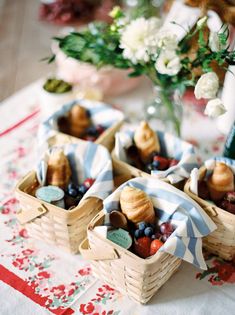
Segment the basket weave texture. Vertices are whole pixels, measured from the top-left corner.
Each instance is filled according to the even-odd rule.
[[[30,194],[32,187],[36,187],[39,185],[36,178],[36,174],[33,170],[23,178],[18,184],[16,188],[16,196],[19,201],[21,209],[17,215],[17,217],[21,224],[24,225],[27,230],[30,237],[44,241],[49,244],[57,246],[71,253],[77,253],[79,250],[79,245],[86,236],[86,228],[90,221],[102,208],[102,202],[99,198],[91,197],[80,202],[78,206],[72,210],[68,211],[46,202],[40,200]]]
[[[115,288],[136,301],[144,304],[148,302],[151,298],[160,288],[178,269],[182,260],[164,252],[159,252],[150,258],[146,259],[142,259],[129,251],[102,237],[93,230],[95,226],[103,225],[104,217],[104,212],[102,211],[94,217],[88,227],[88,232],[87,232],[89,241],[85,240],[80,246],[80,252],[85,259],[90,259],[94,275],[98,278],[106,282]]]
[[[185,193],[186,193],[200,205],[211,218],[217,226],[217,229],[209,235],[203,238],[203,245],[206,249],[212,253],[217,255],[222,258],[226,260],[232,260],[235,256],[235,215],[228,212],[216,206],[201,198],[192,192],[190,190],[190,178],[186,183],[184,189]],[[206,173],[206,167],[202,166],[199,170],[199,180],[203,179]]]

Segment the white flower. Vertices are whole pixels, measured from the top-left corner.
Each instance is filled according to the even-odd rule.
[[[210,72],[203,74],[198,81],[195,87],[194,92],[196,98],[199,99],[203,98],[210,99],[215,98],[219,88],[219,80],[217,75],[213,72]]]
[[[125,27],[121,36],[120,46],[123,50],[123,56],[127,59],[131,60],[135,65],[139,61],[149,62],[150,56],[156,48],[156,44],[155,35],[158,29],[160,24],[160,19],[155,18],[146,19],[142,17],[135,20],[131,21],[131,23]]]
[[[204,113],[210,117],[216,118],[217,117],[224,114],[226,111],[226,110],[222,102],[219,98],[216,98],[209,101],[208,102],[206,107]]]
[[[180,59],[176,53],[175,51],[169,50],[165,50],[167,51],[162,50],[156,61],[155,66],[156,69],[159,73],[164,74],[171,76],[175,75],[180,71],[181,67]]]
[[[156,35],[157,46],[160,48],[165,49],[174,50],[177,48],[178,44],[178,42],[177,35],[173,33],[169,29],[163,28],[162,27]]]
[[[209,37],[209,46],[213,52],[217,52],[223,49],[224,47],[225,49],[225,45],[222,45],[219,40],[218,32],[215,32],[211,31]]]
[[[208,18],[209,17],[205,16],[203,17],[197,21],[197,25],[198,29],[202,28],[202,27],[206,22]]]

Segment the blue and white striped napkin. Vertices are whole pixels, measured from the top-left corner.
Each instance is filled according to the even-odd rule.
[[[175,230],[169,238],[163,245],[160,250],[181,258],[186,261],[202,269],[207,269],[207,267],[202,252],[202,238],[215,230],[216,226],[210,218],[197,203],[184,193],[171,185],[154,178],[145,178],[139,177],[128,181],[122,185],[104,200],[104,209],[108,220],[108,214],[114,209],[119,209],[120,194],[125,186],[129,186],[138,188],[146,192],[146,193],[152,200],[157,218],[159,218],[158,223],[160,224],[169,220],[176,228]]]
[[[45,146],[45,144],[49,138],[57,134],[59,130],[58,131],[58,126],[57,122],[59,117],[66,116],[71,109],[74,105],[79,104],[89,110],[91,120],[94,125],[100,124],[107,128],[111,127],[115,123],[121,121],[124,119],[123,113],[117,110],[112,108],[105,103],[99,102],[83,99],[77,99],[65,105],[59,110],[54,113],[46,120],[39,126],[38,135],[39,146]]]
[[[209,175],[211,175],[214,168],[216,164],[216,162],[222,162],[228,166],[232,170],[234,175],[235,175],[235,160],[224,157],[212,157],[204,162],[204,166],[206,167],[206,171],[205,178],[209,177]],[[196,168],[192,170],[190,176],[190,191],[197,195],[198,195],[198,188],[199,174],[199,170],[200,169]]]
[[[87,178],[92,178],[96,180],[91,187],[84,195],[82,199],[85,199],[89,197],[96,197],[101,199],[105,199],[113,190],[114,185],[113,182],[113,177],[111,156],[106,148],[100,145],[91,142],[83,141],[78,142],[80,143],[72,144],[66,144],[62,146],[57,146],[53,147],[46,152],[45,152],[43,157],[40,161],[37,168],[37,179],[41,185],[45,185],[47,168],[47,164],[49,153],[53,150],[62,149],[64,153],[67,157],[69,161],[72,171],[72,179],[73,183],[77,184],[81,184]]]
[[[192,169],[198,166],[197,157],[193,145],[190,144],[171,134],[158,131],[155,131],[159,139],[161,151],[160,154],[165,157],[173,158],[179,160],[179,163],[176,165],[171,167],[164,171],[160,171],[156,170],[151,172],[151,175],[158,178],[168,178],[170,183],[174,184],[182,180],[182,179],[189,178]],[[115,143],[115,153],[116,157],[125,162],[130,164],[131,162],[128,158],[125,148],[126,149],[134,143],[134,131],[122,131],[117,133],[116,132]]]

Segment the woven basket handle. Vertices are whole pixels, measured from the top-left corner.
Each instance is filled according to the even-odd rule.
[[[79,250],[82,255],[84,259],[89,260],[108,260],[119,259],[119,257],[117,253],[113,248],[106,247],[103,249],[99,248],[95,249],[97,250],[89,248],[89,242],[87,238],[83,240],[79,247]]]
[[[205,207],[203,207],[206,213],[210,215],[209,216],[215,217],[219,215],[218,214],[216,210],[216,206],[215,208],[213,205],[209,205]]]
[[[20,224],[24,224],[29,222],[44,214],[48,211],[47,207],[43,204],[41,204],[41,206],[36,208],[32,208],[28,210],[26,210],[20,209],[17,214],[17,219],[19,220]]]

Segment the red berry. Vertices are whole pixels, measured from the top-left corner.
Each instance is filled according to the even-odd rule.
[[[134,242],[134,250],[136,254],[142,258],[146,258],[150,256],[150,252],[151,238],[145,236],[140,238]]]
[[[84,186],[88,189],[92,186],[95,180],[96,179],[91,178],[87,178],[83,183]]]
[[[160,227],[160,231],[163,235],[164,234],[170,235],[174,230],[173,225],[172,227],[171,223],[167,222],[165,222],[161,224]]]
[[[154,255],[160,248],[162,245],[163,247],[163,242],[159,241],[161,240],[156,239],[152,241],[150,247],[150,255]]]
[[[169,168],[169,160],[166,158],[162,157],[158,155],[156,155],[155,157],[154,155],[153,161],[155,161],[159,162],[158,170],[165,170]]]
[[[96,129],[99,135],[103,133],[105,129],[102,125],[98,125],[97,124]]]
[[[170,164],[169,162],[169,167],[175,166],[176,165],[180,162],[179,161],[175,159],[171,159],[169,160]]]

